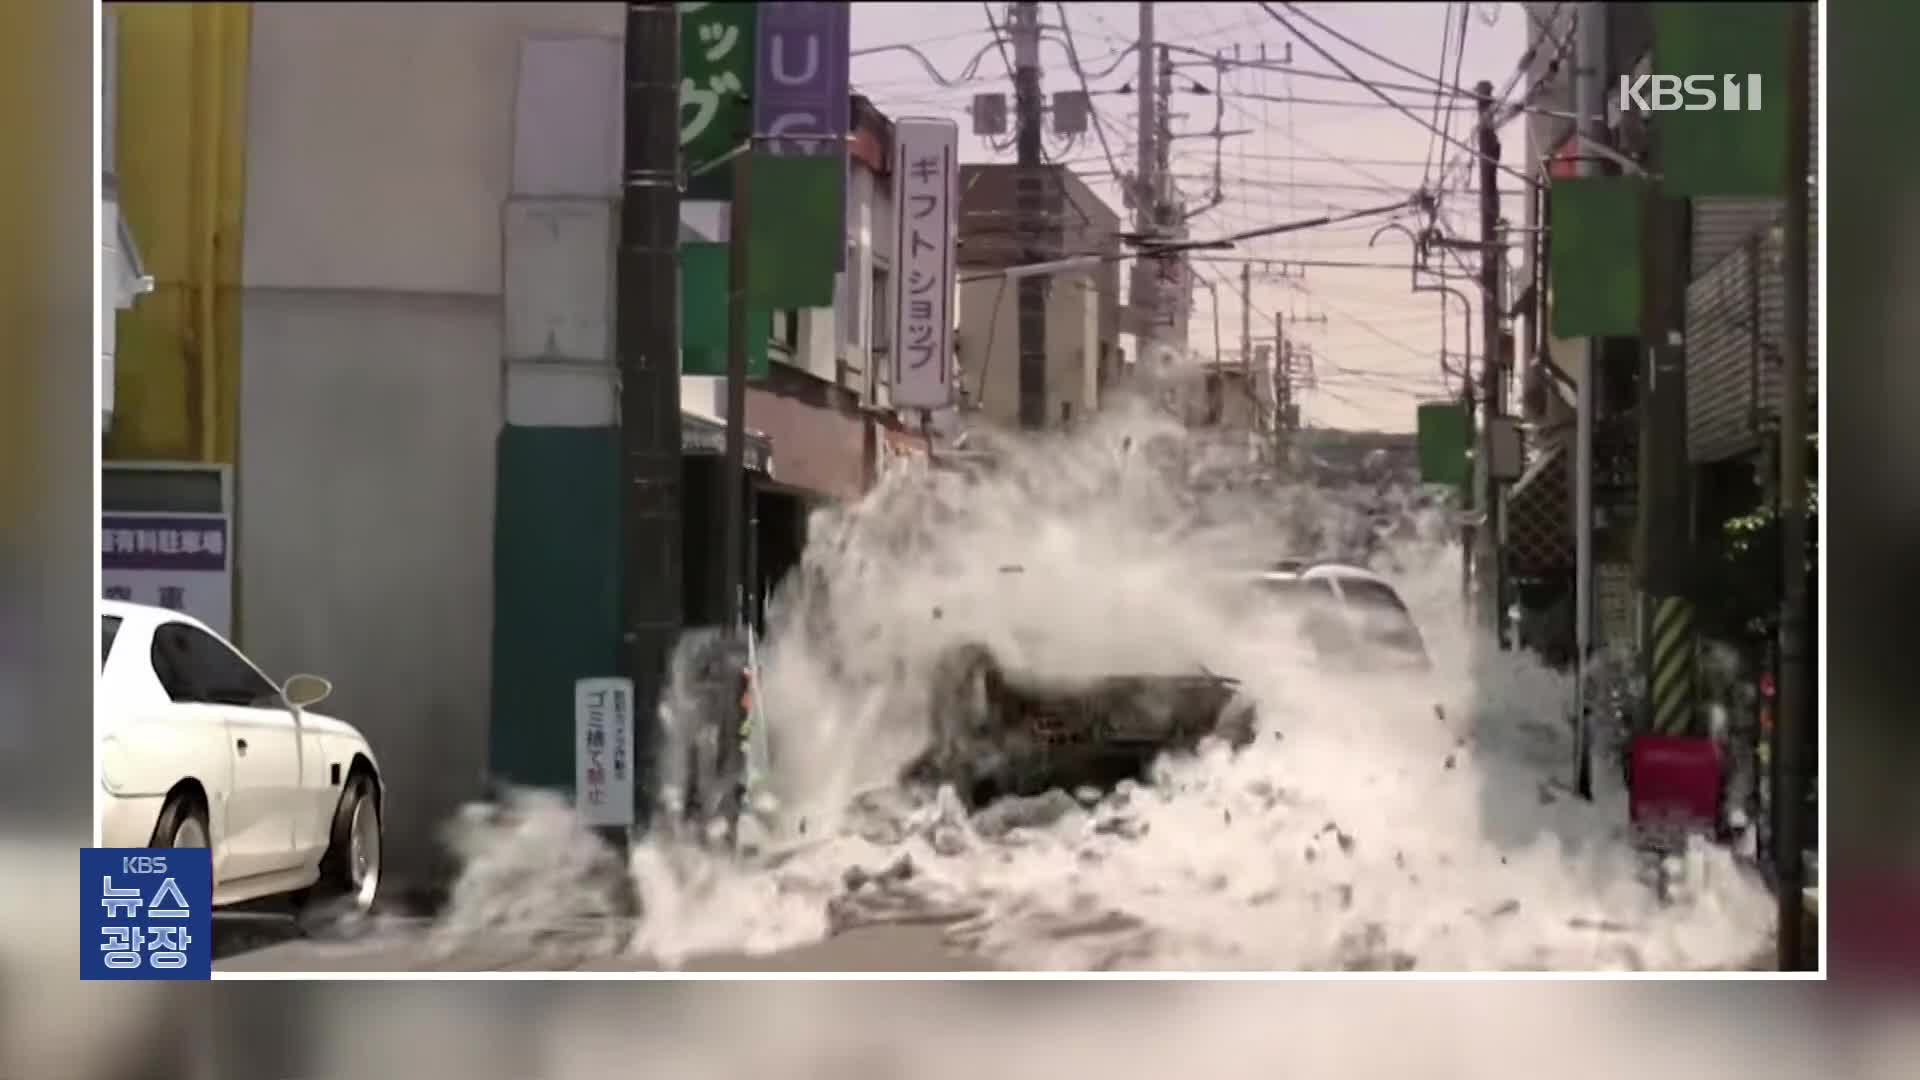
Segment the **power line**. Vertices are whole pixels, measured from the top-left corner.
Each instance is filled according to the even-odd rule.
[[[1273,96],[1247,91],[1233,91],[1230,95],[1278,104],[1356,108],[1369,109],[1391,108],[1400,109],[1407,106],[1395,101],[1370,101],[1347,99],[1309,98],[1290,95],[1286,96]],[[1454,102],[1438,108],[1435,112],[1463,113],[1474,111],[1474,105],[1464,102]]]
[[[1405,107],[1389,97],[1344,65],[1316,42],[1300,33],[1270,5],[1263,2],[1259,6],[1277,22],[1327,60],[1347,73],[1422,128],[1439,133],[1451,144],[1467,152],[1476,161],[1482,156],[1478,150],[1455,138],[1449,133],[1440,132]],[[1495,166],[1526,185],[1534,186],[1537,182],[1531,177],[1495,161]],[[1288,9],[1298,14],[1297,6],[1287,3]]]
[[[1452,87],[1455,92],[1461,92],[1460,84],[1463,71],[1465,43],[1468,29],[1468,16],[1470,4],[1463,2],[1460,10]],[[1438,214],[1447,189],[1447,179],[1451,174],[1452,167],[1448,162],[1452,157],[1451,146],[1442,149],[1440,171],[1442,179],[1433,202],[1429,207],[1429,227]],[[1454,130],[1454,116],[1450,113],[1446,119],[1445,133],[1451,137]],[[1440,73],[1443,79],[1446,73],[1443,59]]]
[[[1392,186],[1392,182],[1377,174],[1369,171],[1351,159],[1333,153],[1293,133],[1291,137],[1292,142],[1318,154],[1358,175],[1386,186]],[[1226,105],[1251,122],[1256,123],[1262,122],[1247,107],[1230,97],[1224,98]]]
[[[1060,22],[1068,54],[1069,66],[1079,80],[1082,91],[1087,95],[1091,118],[1110,172],[1116,183],[1125,187],[1125,181],[1108,140],[1102,119],[1093,104],[1094,96],[1090,88],[1087,76],[1081,64],[1064,3],[1056,2],[1055,6]]]
[[[1436,87],[1442,92],[1459,96],[1459,87],[1448,86],[1444,80],[1444,69],[1438,78],[1386,56],[1356,41],[1302,10],[1295,3],[1282,3],[1290,12],[1336,40],[1361,53],[1392,68],[1422,81],[1425,85],[1420,88],[1422,93],[1432,92]],[[1311,46],[1325,59],[1343,72],[1348,78],[1371,86],[1376,85],[1360,77],[1317,46]],[[1259,6],[1297,38],[1306,39],[1275,12],[1269,4],[1260,2]]]
[[[1437,130],[1430,130],[1428,146],[1423,167],[1422,186],[1426,186],[1431,179],[1434,155],[1437,144]],[[1444,77],[1451,34],[1451,22],[1443,22],[1443,35],[1440,47],[1439,69]],[[1436,89],[1434,96],[1434,107],[1430,126],[1437,129],[1442,103],[1445,99],[1444,91]],[[1447,11],[1451,12],[1452,4],[1450,0]]]
[[[1315,218],[1247,230],[1214,240],[1186,241],[1164,244],[1147,245],[1142,255],[1160,256],[1188,251],[1230,246],[1246,240],[1315,228],[1400,211],[1414,203],[1410,198],[1381,206],[1328,214]]]

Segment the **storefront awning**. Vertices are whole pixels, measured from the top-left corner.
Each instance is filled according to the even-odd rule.
[[[687,455],[723,455],[725,451],[726,429],[724,425],[697,414],[683,412],[681,416],[682,426],[682,454]],[[749,471],[759,473],[771,478],[773,474],[773,454],[770,442],[764,434],[750,430],[746,432],[745,465]]]

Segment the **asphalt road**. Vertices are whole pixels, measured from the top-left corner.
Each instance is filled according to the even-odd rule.
[[[564,942],[496,940],[446,950],[431,940],[426,919],[393,919],[357,938],[307,931],[295,919],[274,913],[215,916],[215,973],[269,972],[590,971],[668,971],[658,960]],[[939,925],[908,923],[857,927],[820,943],[765,956],[722,954],[694,958],[672,970],[710,972],[812,971],[943,972],[979,970],[982,964],[945,944]],[[620,926],[584,927],[578,937],[622,937]]]

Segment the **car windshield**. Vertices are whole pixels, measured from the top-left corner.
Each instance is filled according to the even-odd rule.
[[[1339,581],[1341,592],[1359,625],[1361,635],[1369,643],[1411,656],[1425,657],[1424,643],[1402,600],[1390,585],[1364,578],[1346,577]]]
[[[103,670],[113,648],[122,619],[116,616],[103,616],[101,628],[102,638],[100,657]]]

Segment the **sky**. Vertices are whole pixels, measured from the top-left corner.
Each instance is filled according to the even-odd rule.
[[[1157,41],[1251,63],[1219,71],[1201,55],[1177,55],[1172,168],[1191,209],[1210,201],[1218,145],[1223,201],[1189,223],[1194,239],[1385,204],[1451,176],[1441,215],[1461,237],[1477,236],[1477,177],[1465,154],[1340,72],[1314,45],[1426,121],[1432,121],[1444,47],[1447,83],[1469,89],[1482,78],[1506,88],[1526,47],[1528,16],[1519,3],[1316,3],[1291,5],[1353,41],[1427,76],[1419,79],[1370,57],[1274,4],[1304,38],[1296,38],[1258,3],[1155,4]],[[1211,258],[1272,260],[1255,266],[1251,299],[1255,339],[1272,336],[1276,312],[1298,320],[1286,332],[1315,353],[1316,385],[1300,393],[1303,423],[1314,426],[1411,431],[1417,403],[1457,395],[1458,379],[1442,376],[1443,301],[1446,349],[1456,358],[1464,345],[1459,301],[1410,288],[1411,242],[1396,231],[1368,240],[1390,217],[1375,218],[1247,242]],[[1012,79],[989,24],[1006,25],[1008,4],[944,3],[856,3],[852,11],[853,85],[890,117],[943,116],[960,122],[964,160],[1011,161],[1014,153],[972,133],[967,111],[975,93],[1012,93]],[[1107,146],[1091,132],[1072,141],[1048,134],[1049,160],[1067,162],[1118,212],[1124,205],[1108,159],[1127,172],[1136,162],[1136,95],[1127,91],[1137,74],[1136,57],[1121,54],[1139,37],[1138,3],[1041,3],[1043,92],[1081,88],[1061,32],[1063,11]],[[1223,352],[1237,360],[1244,310],[1238,261],[1214,261],[1195,268],[1215,289],[1196,285],[1188,346],[1201,358],[1214,353],[1215,290]],[[1504,213],[1517,226],[1524,220],[1517,179],[1502,175]],[[1471,142],[1472,102],[1463,100],[1450,114],[1454,138]],[[1473,303],[1473,349],[1480,347],[1477,281],[1457,282]],[[1505,161],[1521,158],[1522,125],[1505,130]],[[1283,260],[1367,262],[1366,268],[1281,266]],[[913,56],[896,45],[915,46],[939,73],[939,81]],[[1193,88],[1224,88],[1223,105]],[[1217,109],[1223,131],[1248,133],[1212,139]]]

